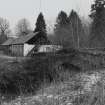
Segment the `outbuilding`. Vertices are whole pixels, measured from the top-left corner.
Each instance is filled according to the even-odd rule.
[[[8,49],[8,54],[12,56],[27,56],[37,49],[37,46],[42,45],[46,45],[50,43],[48,40],[46,35],[41,32],[35,32],[37,33],[32,33],[28,34],[28,35],[13,39],[14,38],[10,39],[9,39],[4,43],[1,45]]]

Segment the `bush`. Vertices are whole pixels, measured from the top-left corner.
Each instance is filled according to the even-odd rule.
[[[77,52],[77,50],[72,48],[64,48],[60,50],[56,53],[59,54],[76,54]]]
[[[41,88],[42,84],[48,84],[52,82],[56,82],[65,80],[66,78],[71,76],[68,74],[72,72],[66,70],[66,68],[70,69],[71,71],[75,69],[79,69],[76,66],[63,61],[64,60],[67,58],[69,63],[70,62],[71,62],[73,57],[71,55],[66,57],[61,55],[61,56],[54,55],[52,54],[53,55],[40,56],[42,57],[38,56],[36,58],[36,56],[28,60],[20,62],[17,61],[13,62],[9,62],[9,63],[4,65],[3,68],[0,64],[1,70],[2,68],[0,75],[0,90],[2,94],[7,94],[18,95],[23,94],[34,93],[39,89]],[[63,68],[60,72],[56,67],[56,65],[60,66],[63,66]],[[59,61],[62,62],[61,65],[58,64]],[[70,68],[68,67],[69,65],[70,67]]]

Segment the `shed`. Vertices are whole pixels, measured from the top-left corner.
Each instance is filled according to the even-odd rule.
[[[46,35],[41,32],[35,32],[37,33],[32,33],[28,34],[28,35],[13,39],[9,39],[4,43],[1,45],[4,46],[9,49],[8,50],[9,55],[14,56],[27,56],[31,51],[32,53],[33,48],[35,51],[35,47],[38,45],[44,45],[50,43],[48,40]]]

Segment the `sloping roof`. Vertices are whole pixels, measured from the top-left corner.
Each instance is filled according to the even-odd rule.
[[[2,45],[11,45],[14,40],[14,38],[9,38],[9,39],[5,41]]]
[[[23,36],[14,40],[12,43],[13,44],[23,44],[32,38],[39,33],[37,32],[35,33],[31,33],[25,36]]]
[[[18,44],[23,44],[32,38],[40,32],[35,32],[37,33],[31,33],[25,36],[23,36],[19,38],[13,39],[9,39],[1,45],[5,45]]]

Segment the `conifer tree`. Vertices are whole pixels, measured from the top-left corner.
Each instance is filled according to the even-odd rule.
[[[72,43],[71,32],[70,34],[71,28],[69,26],[68,16],[67,16],[66,12],[62,11],[58,14],[58,16],[56,20],[55,29],[54,27],[55,39],[55,43],[58,44],[62,45],[64,47],[72,47]]]
[[[56,29],[58,24],[59,27],[64,26],[68,24],[68,17],[66,13],[67,12],[61,11],[58,15],[58,16],[56,20]]]
[[[91,8],[91,12],[90,16],[93,21],[92,24],[91,31],[89,39],[90,44],[89,42],[90,47],[105,47],[105,0],[95,0],[94,4],[92,4]]]
[[[81,19],[80,19],[78,14],[76,14],[78,13],[74,11],[74,10],[72,10],[69,16],[69,22],[71,25],[72,32],[74,47],[76,48],[80,48],[81,44],[83,40],[83,36],[82,36],[84,31],[83,30]]]
[[[43,14],[41,13],[40,13],[37,19],[36,26],[36,27],[34,31],[35,32],[42,32],[46,33],[47,32],[46,29],[46,25]]]

